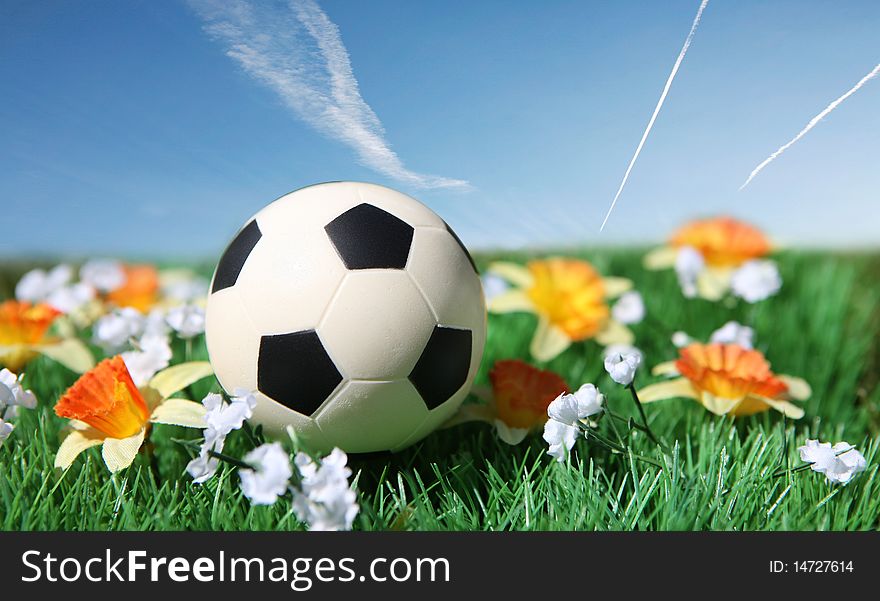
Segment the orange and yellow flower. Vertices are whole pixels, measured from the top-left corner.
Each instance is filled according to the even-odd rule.
[[[676,248],[687,246],[694,248],[702,255],[708,265],[720,267],[737,267],[749,260],[763,257],[770,253],[772,247],[769,241],[759,229],[747,223],[728,217],[718,217],[693,221],[680,228],[671,238],[671,245]]]
[[[668,244],[650,252],[645,256],[644,264],[647,269],[654,270],[673,268],[680,251],[684,248],[694,249],[701,257],[705,264],[701,272],[697,275],[695,285],[697,295],[708,300],[719,300],[729,289],[733,272],[747,262],[764,257],[773,250],[770,240],[755,226],[731,217],[723,216],[692,221],[679,228],[672,236]]]
[[[794,400],[806,400],[811,394],[809,386],[803,379],[773,373],[763,354],[758,351],[744,348],[736,344],[705,344],[694,343],[680,350],[680,356],[676,361],[660,364],[653,369],[654,374],[678,374],[682,377],[648,386],[638,392],[639,399],[644,403],[675,397],[691,398],[697,401],[710,411],[718,415],[743,416],[774,409],[793,419],[800,419],[804,414],[802,409],[789,401]]]
[[[551,371],[538,369],[520,360],[502,360],[495,363],[489,374],[491,389],[475,388],[473,393],[486,403],[463,405],[455,416],[445,424],[446,427],[470,421],[481,421],[494,425],[499,438],[511,445],[520,443],[529,432],[541,427],[548,419],[547,410],[550,403],[561,394],[569,391],[565,381],[557,374]]]
[[[632,344],[633,336],[629,329],[612,318],[608,300],[621,295],[633,286],[628,279],[602,277],[589,262],[565,257],[529,261],[525,267],[513,263],[499,262],[490,265],[489,271],[509,281],[514,287],[489,300],[489,312],[500,313],[523,311],[538,315],[538,325],[530,345],[531,354],[539,361],[548,361],[567,349],[572,342],[594,339],[601,344]]]
[[[82,452],[94,446],[102,445],[102,455],[105,463],[112,473],[131,466],[153,423],[170,424],[204,429],[205,409],[203,405],[184,399],[167,398],[190,384],[213,373],[208,362],[194,362],[177,365],[158,373],[147,386],[139,388],[135,385],[122,357],[116,356],[105,360],[83,375],[68,389],[55,406],[56,414],[70,420],[71,431],[62,442],[55,458],[55,466],[66,470]]]
[[[0,304],[0,366],[4,366],[16,372],[39,354],[45,355],[80,373],[91,367],[94,363],[91,354],[82,342],[77,339],[59,339],[48,336],[48,329],[62,313],[45,303],[35,304],[13,300],[8,300]]]
[[[110,303],[118,307],[132,307],[144,313],[148,312],[158,301],[159,287],[159,275],[157,269],[151,265],[125,265],[123,269],[125,273],[125,281],[122,286],[108,293],[106,299]]]

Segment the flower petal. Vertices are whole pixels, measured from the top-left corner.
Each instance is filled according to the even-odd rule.
[[[676,361],[668,361],[655,365],[651,371],[652,375],[676,376],[680,375],[676,366]]]
[[[678,253],[678,249],[671,246],[663,246],[648,252],[643,259],[643,265],[645,269],[653,271],[672,268],[675,264]]]
[[[150,381],[149,386],[158,391],[163,398],[167,398],[193,383],[203,378],[213,375],[213,370],[209,362],[205,361],[201,362],[189,362],[175,365],[159,372]]]
[[[77,373],[83,373],[89,370],[95,366],[95,361],[93,356],[86,346],[80,339],[74,338],[70,338],[54,344],[37,345],[33,347],[33,350],[56,361],[71,370]]]
[[[105,463],[110,471],[114,473],[131,465],[144,441],[146,430],[142,428],[137,434],[123,439],[119,439],[109,438],[105,439],[102,451],[102,455]]]
[[[612,299],[617,297],[632,289],[633,285],[632,281],[626,278],[620,277],[603,277],[602,280],[606,298]]]
[[[735,399],[730,399],[717,396],[703,390],[700,400],[701,404],[710,412],[721,416],[726,415],[735,409],[739,404],[743,402],[743,398]]]
[[[628,327],[612,319],[609,319],[602,330],[597,333],[595,337],[596,342],[603,346],[616,345],[632,345],[635,339],[634,335]]]
[[[514,285],[523,288],[528,288],[532,286],[533,282],[533,277],[529,269],[521,265],[510,262],[494,262],[489,265],[487,272],[495,274],[505,279]]]
[[[638,398],[642,404],[672,398],[687,398],[695,400],[699,398],[697,392],[691,382],[685,378],[677,378],[677,379],[650,385],[638,391]]]
[[[805,413],[803,409],[786,400],[778,400],[751,394],[749,398],[757,400],[766,404],[778,411],[782,413],[787,417],[791,419],[799,419],[803,417]]]
[[[523,441],[530,431],[526,428],[514,428],[509,426],[499,419],[495,419],[494,422],[496,433],[502,441],[510,445],[516,445]]]
[[[54,467],[63,469],[67,469],[80,454],[89,448],[102,444],[105,439],[101,433],[94,428],[88,427],[86,429],[71,431],[62,442],[55,456]]]
[[[150,421],[156,423],[175,425],[196,428],[204,428],[207,426],[205,418],[206,412],[206,408],[201,403],[197,403],[183,399],[173,398],[166,400],[156,407],[152,413]]]
[[[780,374],[777,378],[782,381],[788,386],[787,395],[791,399],[803,401],[809,398],[812,393],[810,385],[802,378]]]
[[[566,350],[571,345],[571,340],[565,332],[551,323],[546,317],[541,316],[530,345],[530,351],[533,357],[539,361],[548,361],[554,358]]]
[[[697,290],[699,297],[706,300],[715,301],[720,300],[729,289],[732,271],[728,268],[707,267],[697,275]]]
[[[526,292],[520,289],[511,289],[494,296],[488,303],[488,310],[493,313],[526,312],[535,312],[534,305]]]

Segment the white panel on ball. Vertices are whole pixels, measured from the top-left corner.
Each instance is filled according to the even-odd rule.
[[[354,379],[389,380],[408,377],[427,342],[435,323],[426,301],[406,273],[400,270],[367,270],[348,273],[317,331],[329,354],[345,376]]]

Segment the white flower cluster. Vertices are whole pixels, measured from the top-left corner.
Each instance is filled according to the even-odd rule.
[[[583,385],[575,392],[571,394],[563,393],[548,405],[548,420],[545,424],[543,438],[549,445],[548,453],[560,462],[564,461],[579,435],[584,420],[603,411],[604,397],[594,385],[589,383]]]
[[[778,293],[782,285],[782,280],[775,262],[767,259],[754,259],[744,263],[730,274],[730,290],[734,296],[742,299],[749,303],[755,303],[766,299]],[[698,294],[698,281],[702,273],[707,269],[704,257],[698,250],[689,246],[684,246],[679,249],[674,266],[683,295],[687,298],[695,298]]]
[[[629,291],[620,296],[611,309],[612,318],[617,322],[621,324],[628,325],[638,324],[644,319],[646,311],[642,295],[636,291]]]
[[[261,445],[244,456],[244,462],[252,466],[251,469],[240,469],[239,474],[243,493],[254,505],[272,505],[288,490],[290,478],[293,474],[288,453],[283,448],[280,443],[275,442]]]
[[[241,428],[246,420],[251,418],[256,402],[255,394],[242,390],[237,390],[227,403],[220,394],[212,393],[207,395],[202,402],[206,409],[204,439],[199,455],[187,464],[187,471],[193,478],[195,482],[201,484],[213,476],[219,467],[219,460],[209,455],[211,451],[218,453],[222,452],[226,437],[230,432]]]
[[[73,276],[73,268],[66,264],[59,264],[48,271],[37,269],[32,270],[23,275],[16,285],[15,292],[17,300],[35,303],[44,302],[64,313],[72,313],[96,297],[96,288],[86,281],[71,283]]]
[[[799,453],[802,460],[811,464],[811,469],[825,475],[829,483],[847,484],[856,474],[866,469],[867,465],[865,457],[849,443],[841,442],[834,444],[808,439],[803,446],[798,448]]]
[[[16,417],[20,408],[35,409],[37,400],[32,391],[24,389],[18,376],[4,367],[0,372],[0,446],[12,433],[15,425],[8,421]]]
[[[308,525],[311,531],[325,531],[350,530],[354,519],[360,509],[356,501],[357,494],[347,481],[352,472],[347,466],[347,455],[337,447],[318,464],[302,452],[295,456],[295,463],[302,478],[300,488],[292,490],[293,496],[293,509],[299,519]]]

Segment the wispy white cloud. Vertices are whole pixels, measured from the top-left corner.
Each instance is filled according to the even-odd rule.
[[[657,104],[635,152],[625,172],[624,176],[600,227],[600,232],[603,230],[625,186],[631,171],[643,147],[660,111],[681,64],[690,46],[702,16],[703,12],[707,5],[709,0],[702,0],[695,18],[681,50],[668,77]]]
[[[233,0],[191,0],[191,4],[204,21],[206,32],[224,45],[226,54],[237,62],[245,72],[275,91],[294,113],[313,128],[353,149],[360,163],[399,182],[419,188],[469,188],[468,181],[414,172],[406,167],[387,142],[384,129],[378,117],[361,96],[348,54],[337,27],[313,0],[292,0],[286,5],[259,1]]]
[[[832,102],[822,111],[812,119],[808,123],[794,138],[782,146],[756,167],[750,174],[739,190],[745,188],[754,178],[757,174],[806,134],[851,95],[858,91],[862,86],[880,73],[880,63],[874,69],[865,76],[854,86],[844,94]]]

